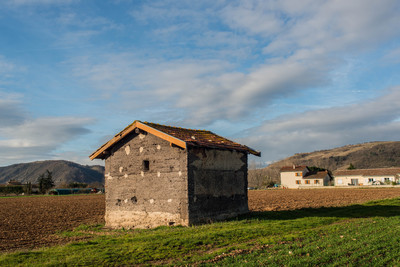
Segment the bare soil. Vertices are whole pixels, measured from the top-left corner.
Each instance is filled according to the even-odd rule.
[[[0,252],[11,251],[19,249],[29,249],[66,243],[72,241],[79,240],[80,237],[63,237],[57,233],[62,231],[71,230],[82,224],[104,224],[105,200],[103,195],[80,195],[74,196],[30,197],[8,198],[0,198]],[[323,189],[285,190],[277,189],[271,190],[249,191],[249,207],[251,211],[268,211],[291,210],[295,209],[340,206],[381,199],[400,197],[400,188],[381,188],[379,189]]]
[[[270,211],[291,210],[305,208],[313,208],[328,207],[343,206],[351,204],[364,203],[368,201],[400,197],[400,188],[375,188],[367,189],[361,188],[357,189],[353,188],[335,188],[331,189],[281,189],[261,190],[249,191],[249,209],[252,211]]]
[[[104,222],[104,217],[105,203],[103,195],[79,195],[77,196],[49,196],[6,198],[0,198],[0,252],[18,249],[28,249],[68,242],[72,238],[65,238],[54,234],[61,231],[71,230],[82,224],[99,224]]]

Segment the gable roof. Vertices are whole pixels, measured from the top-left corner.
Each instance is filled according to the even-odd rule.
[[[370,176],[374,176],[391,175],[395,175],[400,174],[400,168],[377,168],[373,169],[363,169],[343,170],[339,170],[334,173],[334,176],[349,176],[353,175]]]
[[[296,172],[303,171],[309,168],[305,165],[294,165],[290,166],[285,166],[281,167],[280,172]]]
[[[303,179],[323,179],[328,175],[330,176],[328,171],[319,171],[315,173],[312,173],[303,177]]]
[[[187,147],[192,146],[222,149],[239,151],[249,153],[257,156],[261,156],[261,152],[255,150],[215,134],[210,131],[190,129],[169,126],[136,120],[119,133],[89,156],[91,160],[98,158],[103,159],[106,157],[105,152],[137,128],[152,134],[173,144],[182,148],[187,149]]]

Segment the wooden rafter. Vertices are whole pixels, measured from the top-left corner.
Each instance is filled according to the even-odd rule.
[[[121,140],[127,135],[133,131],[137,128],[138,128],[154,135],[184,149],[186,149],[186,142],[151,127],[140,122],[140,121],[136,121],[130,125],[122,131],[116,135],[110,140],[89,156],[91,160],[98,158],[103,158],[102,156],[104,152],[105,152],[112,146]]]

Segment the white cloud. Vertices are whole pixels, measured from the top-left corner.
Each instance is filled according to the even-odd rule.
[[[22,107],[22,95],[17,93],[10,93],[3,89],[4,86],[5,88],[11,84],[14,77],[15,73],[20,71],[24,68],[18,66],[3,57],[5,56],[0,55],[0,128],[19,124],[24,120],[26,115],[24,110]]]
[[[6,59],[4,56],[0,55],[0,85],[1,85],[8,82],[13,76],[13,75],[16,71],[20,71],[24,68],[16,66],[14,63]]]
[[[92,87],[100,91],[104,97],[108,97],[113,93],[118,94],[118,91],[129,89],[133,89],[136,87],[135,83],[144,83],[145,81],[139,78],[134,79],[141,76],[141,68],[151,66],[152,61],[150,60],[146,62],[136,55],[129,53],[122,53],[120,54],[87,55],[87,56],[73,58],[65,63],[67,66],[71,66],[73,75],[81,79],[86,82]]]
[[[74,59],[66,64],[71,64],[74,74],[98,90],[100,89],[104,98],[118,96],[117,101],[124,103],[123,108],[130,109],[138,109],[148,105],[153,107],[162,105],[186,111],[184,121],[195,121],[199,124],[206,124],[218,119],[236,120],[250,114],[259,108],[263,108],[271,103],[274,99],[285,97],[302,89],[327,83],[327,78],[324,74],[327,70],[323,59],[307,64],[301,64],[295,61],[286,60],[279,63],[261,65],[248,74],[244,74],[234,70],[235,65],[223,60],[179,60],[173,61],[147,60],[129,53],[123,54],[111,54],[93,57],[89,56]]]
[[[14,70],[15,69],[15,65],[12,63],[8,61],[3,57],[5,56],[0,55],[0,73],[2,73],[2,74],[10,72]]]
[[[56,20],[60,25],[69,26],[73,26],[81,28],[103,27],[107,28],[111,28],[116,27],[115,23],[110,20],[106,18],[97,16],[93,17],[86,16],[84,17],[79,14],[75,13],[62,13]]]
[[[107,18],[99,16],[92,16],[85,14],[82,12],[73,13],[75,12],[70,12],[68,13],[62,13],[55,18],[51,18],[50,23],[57,22],[58,27],[55,28],[56,34],[53,34],[56,38],[54,42],[54,46],[63,48],[65,47],[76,46],[80,47],[85,46],[94,46],[94,44],[90,42],[92,39],[108,32],[109,31],[121,29],[121,26],[117,24],[111,20]]]
[[[244,138],[243,142],[253,147],[262,151],[264,160],[269,160],[283,158],[301,152],[310,152],[315,150],[331,148],[348,144],[365,142],[370,141],[384,141],[388,140],[397,141],[400,128],[400,111],[398,107],[400,104],[400,87],[395,87],[386,91],[386,94],[376,99],[351,105],[332,108],[315,110],[297,114],[293,114],[271,120],[264,121],[259,127],[247,130],[248,137]]]
[[[78,0],[5,0],[5,3],[11,5],[15,6],[28,5],[50,5],[71,4],[69,3],[80,1]]]
[[[141,23],[148,24],[154,23],[159,24],[164,24],[178,23],[182,21],[189,22],[195,27],[196,27],[210,23],[204,18],[209,18],[215,16],[215,9],[219,6],[218,1],[200,1],[196,2],[190,1],[182,1],[178,2],[174,1],[155,1],[151,2],[148,2],[141,6],[137,6],[129,12],[135,20]],[[208,12],[201,12],[205,9]]]
[[[131,12],[138,22],[158,25],[153,32],[187,32],[187,27],[205,31],[201,34],[185,36],[186,40],[195,41],[193,51],[200,47],[204,47],[208,39],[215,50],[211,52],[216,58],[187,59],[190,57],[175,59],[161,59],[160,55],[141,57],[128,53],[88,56],[74,61],[73,72],[95,88],[101,89],[104,96],[117,95],[121,98],[121,102],[138,103],[134,108],[143,107],[143,105],[161,105],[165,108],[177,109],[177,113],[186,121],[194,121],[202,125],[211,123],[216,120],[239,120],[266,108],[277,99],[295,95],[302,91],[330,85],[337,70],[346,64],[348,54],[355,56],[375,47],[386,40],[400,35],[398,10],[399,6],[396,1],[387,0],[383,3],[374,1],[329,1],[325,2],[315,1],[300,4],[296,1],[249,1],[224,5],[215,4],[210,16],[185,3],[177,6],[157,3],[144,5]],[[238,70],[238,64],[222,51],[219,45],[233,37],[239,28],[239,46],[250,46],[253,51],[259,49],[261,58],[258,63]],[[210,31],[206,18],[225,23],[231,30]],[[133,106],[124,104],[124,108]],[[185,39],[177,38],[177,42]]]
[[[100,34],[100,32],[95,30],[76,30],[74,31],[67,31],[62,34],[63,35],[58,36],[56,41],[54,42],[53,47],[57,48],[58,49],[66,48],[75,47],[78,45],[78,47],[86,46],[90,45],[88,41],[92,38]]]
[[[220,28],[221,20],[221,10],[225,5],[224,1],[199,1],[195,2],[191,1],[160,1],[156,2],[147,2],[142,5],[137,5],[130,13],[136,24],[145,25],[146,29],[145,36],[149,38],[149,45],[153,47],[162,44],[166,50],[164,55],[169,55],[174,58],[183,56],[209,59],[218,58],[227,58],[234,59],[238,57],[242,58],[249,56],[248,52],[244,55],[245,50],[249,50],[251,46],[256,44],[253,38],[230,30],[224,26]]]
[[[31,44],[33,49],[17,55],[19,49],[24,49],[22,44],[10,50],[16,62],[26,62],[37,72],[29,70],[23,79],[13,79],[18,86],[7,86],[8,91],[40,88],[44,96],[50,91],[53,99],[62,98],[59,93],[63,90],[77,90],[70,95],[90,99],[90,112],[111,114],[124,118],[138,115],[181,126],[206,127],[216,125],[227,125],[234,130],[237,124],[244,128],[259,120],[294,111],[302,112],[298,117],[294,114],[267,121],[251,139],[267,144],[271,151],[280,153],[287,142],[295,149],[328,145],[319,139],[331,140],[329,144],[337,144],[346,139],[338,134],[337,129],[347,127],[346,135],[358,136],[358,129],[384,137],[383,127],[395,130],[399,121],[390,120],[388,107],[375,104],[384,102],[385,96],[367,103],[376,111],[365,117],[366,104],[361,104],[303,112],[317,107],[332,107],[341,101],[349,103],[371,97],[366,91],[377,93],[388,84],[396,84],[396,77],[382,78],[381,88],[373,88],[379,78],[365,77],[360,69],[367,62],[369,69],[375,69],[376,62],[368,62],[365,58],[377,59],[386,51],[393,49],[383,60],[389,64],[397,64],[399,52],[396,47],[400,34],[398,1],[392,0],[373,1],[369,0],[342,1],[295,0],[201,1],[134,1],[116,6],[102,3],[62,0],[16,0],[4,2],[15,8],[9,17],[24,26],[24,31],[14,33]],[[0,95],[0,145],[9,147],[16,157],[19,149],[21,154],[46,155],[59,152],[60,145],[85,134],[89,121],[60,117],[65,125],[59,125],[56,118],[30,118],[22,107],[22,98]],[[14,74],[17,66],[0,56],[0,87]],[[100,14],[95,7],[114,6],[116,11],[125,13],[109,12]],[[54,66],[54,72],[43,71],[45,64]],[[45,107],[31,112],[48,112]],[[363,81],[355,81],[354,77],[357,73]],[[62,6],[77,2],[83,5]],[[368,89],[362,87],[368,83],[372,84]],[[395,97],[394,89],[388,96]],[[48,126],[49,132],[41,131]],[[59,70],[67,72],[56,75]],[[349,95],[356,96],[349,101]],[[330,100],[323,99],[327,94]],[[35,93],[29,92],[25,97]]]
[[[284,21],[279,16],[279,14],[276,9],[276,4],[272,1],[246,1],[244,2],[234,3],[225,7],[221,12],[222,18],[231,28],[236,29],[244,30],[251,34],[260,35],[266,37],[268,37],[281,31],[284,29]]]
[[[400,62],[400,48],[390,49],[384,56],[383,55],[382,62],[385,64],[399,64]]]
[[[89,118],[69,117],[52,117],[30,118],[22,107],[22,102],[20,97],[16,97],[12,95],[2,94],[3,98],[5,96],[8,98],[0,100],[0,166],[11,164],[17,162],[52,158],[57,157],[56,149],[62,149],[65,144],[77,138],[90,132],[87,127],[89,124],[93,123],[93,119]]]
[[[286,23],[286,29],[277,35],[275,39],[267,46],[265,52],[268,53],[276,52],[281,53],[282,47],[285,52],[295,51],[299,49],[319,49],[327,53],[342,51],[350,52],[358,51],[370,48],[394,36],[399,36],[400,32],[397,26],[400,21],[398,14],[400,7],[397,1],[393,0],[378,1],[344,1],[339,0],[326,2],[316,1],[312,1],[311,7],[312,12],[307,12],[303,13],[303,7],[300,8],[301,13],[291,17],[291,21]],[[277,10],[288,14],[293,13],[293,7],[288,8],[287,2],[283,1],[284,4]],[[286,19],[283,15],[282,19]]]
[[[0,91],[0,128],[7,127],[14,125],[18,125],[19,124],[25,120],[26,115],[21,105],[20,97],[13,95],[2,93]]]
[[[0,134],[7,137],[7,140],[0,141],[0,146],[19,147],[51,147],[55,148],[72,139],[77,136],[88,133],[90,131],[84,127],[94,120],[87,118],[63,117],[44,117],[36,119],[27,119],[19,125],[11,128],[4,128],[0,130]]]

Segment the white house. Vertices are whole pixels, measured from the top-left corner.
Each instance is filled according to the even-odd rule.
[[[286,166],[282,167],[280,171],[281,181],[281,186],[288,188],[313,187],[317,187],[328,186],[331,179],[332,178],[328,172],[329,171],[324,171],[312,172],[307,166],[303,165],[299,166],[294,165],[292,166]]]
[[[388,184],[392,182],[398,183],[400,178],[400,168],[376,168],[374,169],[363,169],[343,170],[339,170],[334,172],[334,176],[335,186],[349,186],[353,185],[358,186],[367,186],[381,184]]]

